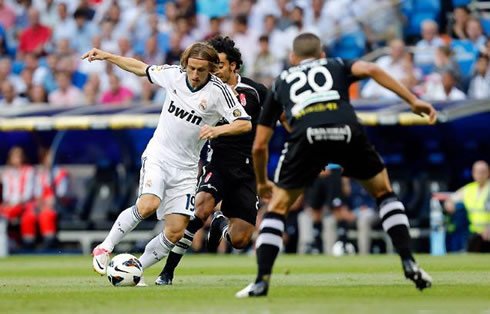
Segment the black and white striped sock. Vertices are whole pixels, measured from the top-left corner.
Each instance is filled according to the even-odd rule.
[[[180,255],[184,255],[187,250],[192,244],[194,236],[194,234],[187,230],[185,230],[184,235],[175,245],[176,246],[172,249],[172,253],[173,252]]]
[[[170,253],[167,259],[162,273],[173,275],[175,269],[178,265],[183,256],[187,250],[192,244],[195,233],[202,227],[204,223],[196,215],[189,223],[184,233],[184,237],[178,241]]]
[[[402,260],[409,259],[414,260],[411,252],[410,245],[411,240],[409,232],[409,223],[408,218],[405,212],[405,208],[402,202],[397,197],[395,193],[391,192],[384,195],[378,198],[377,201],[380,217],[384,231],[388,233]]]
[[[256,282],[263,281],[269,281],[273,265],[282,246],[283,241],[282,236],[284,232],[285,218],[283,215],[271,212],[267,212],[264,216],[260,228],[259,235],[256,241],[256,250],[258,269],[258,273]]]

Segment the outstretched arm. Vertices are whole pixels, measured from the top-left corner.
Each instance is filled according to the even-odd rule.
[[[82,60],[86,59],[90,62],[97,60],[105,60],[114,64],[126,71],[131,72],[139,76],[145,76],[148,65],[145,63],[133,58],[118,56],[96,48],[93,48],[81,57]]]
[[[428,115],[430,123],[434,123],[436,119],[436,112],[430,103],[420,100],[405,87],[389,74],[382,69],[376,64],[359,60],[353,63],[351,69],[352,74],[357,77],[370,77],[384,87],[394,92],[408,103],[411,107],[414,113],[421,116]]]

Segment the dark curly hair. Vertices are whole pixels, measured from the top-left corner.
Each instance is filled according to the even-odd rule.
[[[235,42],[230,38],[228,36],[224,37],[220,36],[216,36],[208,41],[211,46],[213,46],[218,53],[225,53],[229,62],[231,63],[234,62],[236,63],[236,70],[239,70],[243,63],[241,53],[238,48],[235,47]]]

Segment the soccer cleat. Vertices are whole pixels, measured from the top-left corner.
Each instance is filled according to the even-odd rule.
[[[410,260],[404,260],[402,262],[404,273],[406,278],[412,280],[415,284],[417,289],[421,291],[426,288],[432,287],[432,279],[430,275],[417,265],[414,261]]]
[[[263,296],[267,296],[268,290],[268,283],[265,281],[261,281],[257,283],[251,283],[246,287],[238,292],[234,295],[238,298],[256,297]]]
[[[156,278],[155,283],[155,285],[172,285],[173,275],[169,274],[165,272],[163,272]]]
[[[207,246],[208,252],[216,252],[222,238],[223,232],[220,228],[220,223],[222,219],[226,219],[221,211],[217,211],[213,213],[213,219],[210,225],[210,229],[208,235],[207,242]]]
[[[109,262],[110,258],[110,252],[107,250],[99,246],[95,247],[92,253],[93,257],[93,267],[95,271],[101,275],[105,275],[107,271],[107,266]]]

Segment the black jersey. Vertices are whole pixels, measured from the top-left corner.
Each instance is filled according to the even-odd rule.
[[[239,166],[245,164],[252,164],[251,157],[252,146],[255,135],[256,128],[262,107],[267,95],[267,90],[265,86],[245,77],[238,77],[239,82],[235,87],[240,102],[248,114],[251,118],[252,126],[251,132],[232,136],[225,136],[219,137],[210,141],[210,152],[208,155],[208,161],[229,165],[231,164]],[[227,124],[229,122],[223,119],[217,125]]]
[[[291,133],[292,137],[298,136],[309,127],[331,123],[356,123],[357,118],[349,98],[349,85],[357,79],[352,75],[351,68],[354,61],[349,61],[338,58],[308,59],[282,72],[277,78],[267,97],[262,114],[259,120],[259,124],[267,126],[274,127],[282,112],[285,111],[287,120],[292,129]]]

